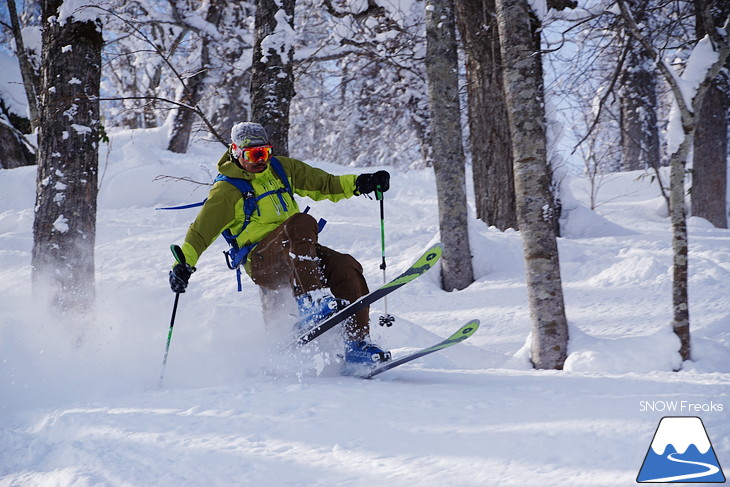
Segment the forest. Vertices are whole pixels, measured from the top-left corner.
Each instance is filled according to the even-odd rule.
[[[727,190],[730,4],[719,0],[613,0],[588,2],[520,0],[335,1],[258,0],[254,2],[170,0],[95,1],[71,0],[8,0],[2,15],[2,54],[16,59],[20,77],[0,86],[0,167],[37,166],[32,262],[32,283],[59,311],[73,313],[93,308],[96,283],[94,258],[99,168],[111,134],[121,130],[167,128],[166,150],[183,155],[197,140],[227,148],[233,123],[249,119],[266,126],[278,154],[356,167],[389,166],[404,170],[434,168],[443,253],[440,280],[444,291],[463,290],[474,282],[467,226],[467,185],[473,185],[477,218],[501,230],[520,231],[533,332],[532,363],[535,368],[562,369],[567,356],[568,335],[557,241],[561,234],[561,182],[566,172],[589,174],[593,194],[606,174],[639,170],[658,185],[667,205],[672,234],[672,329],[681,341],[680,356],[691,359],[688,283],[688,216],[702,217],[718,228],[727,228]]]

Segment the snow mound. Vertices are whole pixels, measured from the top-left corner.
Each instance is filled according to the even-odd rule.
[[[591,373],[608,373],[613,374],[644,373],[658,371],[671,371],[679,369],[682,363],[681,357],[678,352],[680,344],[678,339],[669,326],[663,327],[651,335],[608,339],[593,337],[571,325],[569,332],[570,336],[568,355],[563,369],[570,372]]]
[[[563,214],[561,218],[561,232],[563,237],[570,238],[604,237],[615,236],[634,235],[634,232],[621,226],[611,222],[602,216],[591,210],[586,206],[576,202],[577,204],[571,208],[563,207]]]

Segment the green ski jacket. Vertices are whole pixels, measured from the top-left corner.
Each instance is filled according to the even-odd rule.
[[[208,197],[194,221],[188,229],[182,249],[188,264],[194,266],[201,255],[225,229],[229,229],[235,235],[240,232],[244,222],[243,199],[242,193],[233,185],[224,181],[217,181],[210,191]],[[317,201],[327,199],[334,202],[354,196],[355,191],[355,182],[357,175],[335,176],[291,157],[274,156],[280,161],[288,178],[293,192],[300,196],[305,196]],[[258,201],[258,211],[254,212],[249,224],[237,239],[239,246],[243,247],[260,241],[292,215],[300,212],[298,205],[287,191],[280,193],[272,194]],[[259,195],[286,186],[269,165],[262,173],[248,173],[233,161],[230,151],[222,156],[217,165],[220,173],[229,177],[246,179],[250,181],[256,194]],[[283,207],[280,196],[285,200]]]

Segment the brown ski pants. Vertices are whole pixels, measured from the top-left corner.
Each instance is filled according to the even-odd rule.
[[[257,285],[273,290],[278,290],[290,286],[295,297],[315,290],[329,287],[335,297],[352,303],[369,292],[361,264],[350,255],[337,252],[318,243],[317,221],[309,214],[299,213],[289,218],[267,236],[250,253],[250,276]],[[362,340],[369,335],[369,309],[365,308],[357,312],[354,317],[345,324],[345,340]]]

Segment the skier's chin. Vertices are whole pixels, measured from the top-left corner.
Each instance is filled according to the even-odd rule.
[[[250,172],[256,173],[260,173],[264,171],[266,168],[267,164],[265,163],[256,163],[258,164],[253,164],[250,169]]]

